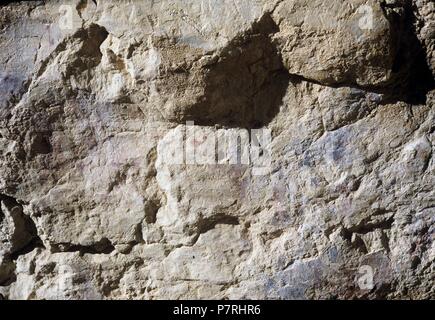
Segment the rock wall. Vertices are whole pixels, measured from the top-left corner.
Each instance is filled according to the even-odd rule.
[[[435,6],[432,0],[195,0],[121,1],[82,0],[13,2],[0,8],[0,297],[8,299],[265,299],[434,298],[435,145]]]

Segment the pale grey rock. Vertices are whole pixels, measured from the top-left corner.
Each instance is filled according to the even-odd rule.
[[[433,3],[429,1],[311,1],[295,0],[89,1],[16,2],[0,8],[0,296],[9,299],[268,299],[433,298],[434,263],[435,165],[434,159],[435,123],[433,66]]]
[[[391,77],[395,53],[395,45],[390,34],[395,32],[384,13],[379,1],[327,1],[309,1],[289,0],[280,2],[273,12],[273,17],[279,29],[275,36],[282,54],[285,67],[293,74],[325,84],[349,84],[364,86],[380,86],[388,82]]]

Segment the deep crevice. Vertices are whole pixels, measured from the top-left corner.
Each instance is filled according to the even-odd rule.
[[[366,222],[364,221],[362,222],[356,226],[346,229],[345,230],[345,234],[347,235],[351,235],[354,233],[362,234],[366,234],[374,231],[377,229],[386,230],[391,228],[394,221],[394,216],[392,216],[387,219],[379,221],[370,221]]]
[[[19,241],[22,242],[11,252],[7,255],[13,260],[16,260],[19,256],[24,255],[32,251],[36,248],[44,248],[43,243],[38,235],[36,226],[34,222],[31,217],[23,213],[23,209],[21,204],[15,199],[9,196],[4,194],[0,194],[0,203],[2,202],[9,206],[12,210],[17,207],[19,208],[19,212],[15,212],[15,216],[13,220],[20,225],[14,226],[14,228],[20,228],[14,231],[21,234],[14,234],[12,239],[25,237]],[[0,207],[1,216],[3,214]]]
[[[33,251],[34,249],[39,248],[45,248],[42,241],[39,237],[35,236],[28,244],[19,250],[12,253],[10,257],[11,257],[12,260],[17,260],[19,256],[24,255]]]
[[[115,248],[109,239],[103,238],[100,240],[90,245],[84,245],[69,243],[57,243],[51,245],[51,253],[66,252],[78,252],[82,255],[87,254],[109,254],[113,252]]]
[[[392,31],[391,37],[397,41],[397,54],[393,63],[393,84],[380,91],[386,95],[386,102],[391,103],[402,101],[411,104],[425,104],[427,93],[435,88],[435,80],[429,67],[426,58],[426,52],[418,38],[415,26],[417,22],[417,18],[411,1],[405,1],[403,9],[403,15],[400,15],[393,10],[386,11],[391,6],[384,2],[381,5],[387,18],[389,19]]]
[[[219,215],[208,219],[201,220],[197,225],[196,232],[197,230],[198,237],[200,236],[199,235],[207,232],[213,229],[218,225],[226,224],[227,225],[239,225],[239,220],[237,217],[225,215]]]

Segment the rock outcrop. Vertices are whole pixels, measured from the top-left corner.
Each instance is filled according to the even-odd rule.
[[[13,299],[265,299],[434,298],[435,235],[435,80],[435,8],[432,0],[191,0],[129,1],[51,1],[13,2],[0,7],[0,298]]]

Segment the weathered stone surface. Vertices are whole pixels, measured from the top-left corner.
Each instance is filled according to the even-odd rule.
[[[365,1],[361,0],[349,1],[311,1],[287,0],[289,1],[281,1],[274,11],[273,16],[280,30],[275,36],[279,44],[285,66],[290,73],[299,75],[307,79],[314,80],[326,84],[342,84],[366,86],[376,86],[384,84],[390,80],[394,61],[396,46],[391,36],[395,31],[384,14],[380,1]]]
[[[417,18],[418,23],[416,27],[418,31],[418,37],[422,43],[423,47],[426,49],[427,61],[433,73],[435,73],[435,57],[434,53],[435,47],[435,5],[433,1],[425,0],[417,0],[413,2],[417,9],[415,14]]]
[[[149,1],[81,1],[14,2],[0,8],[0,297],[11,299],[135,299],[228,298],[237,299],[404,298],[421,299],[434,298],[435,163],[433,156],[435,140],[433,2],[414,0],[380,1],[229,0]]]

